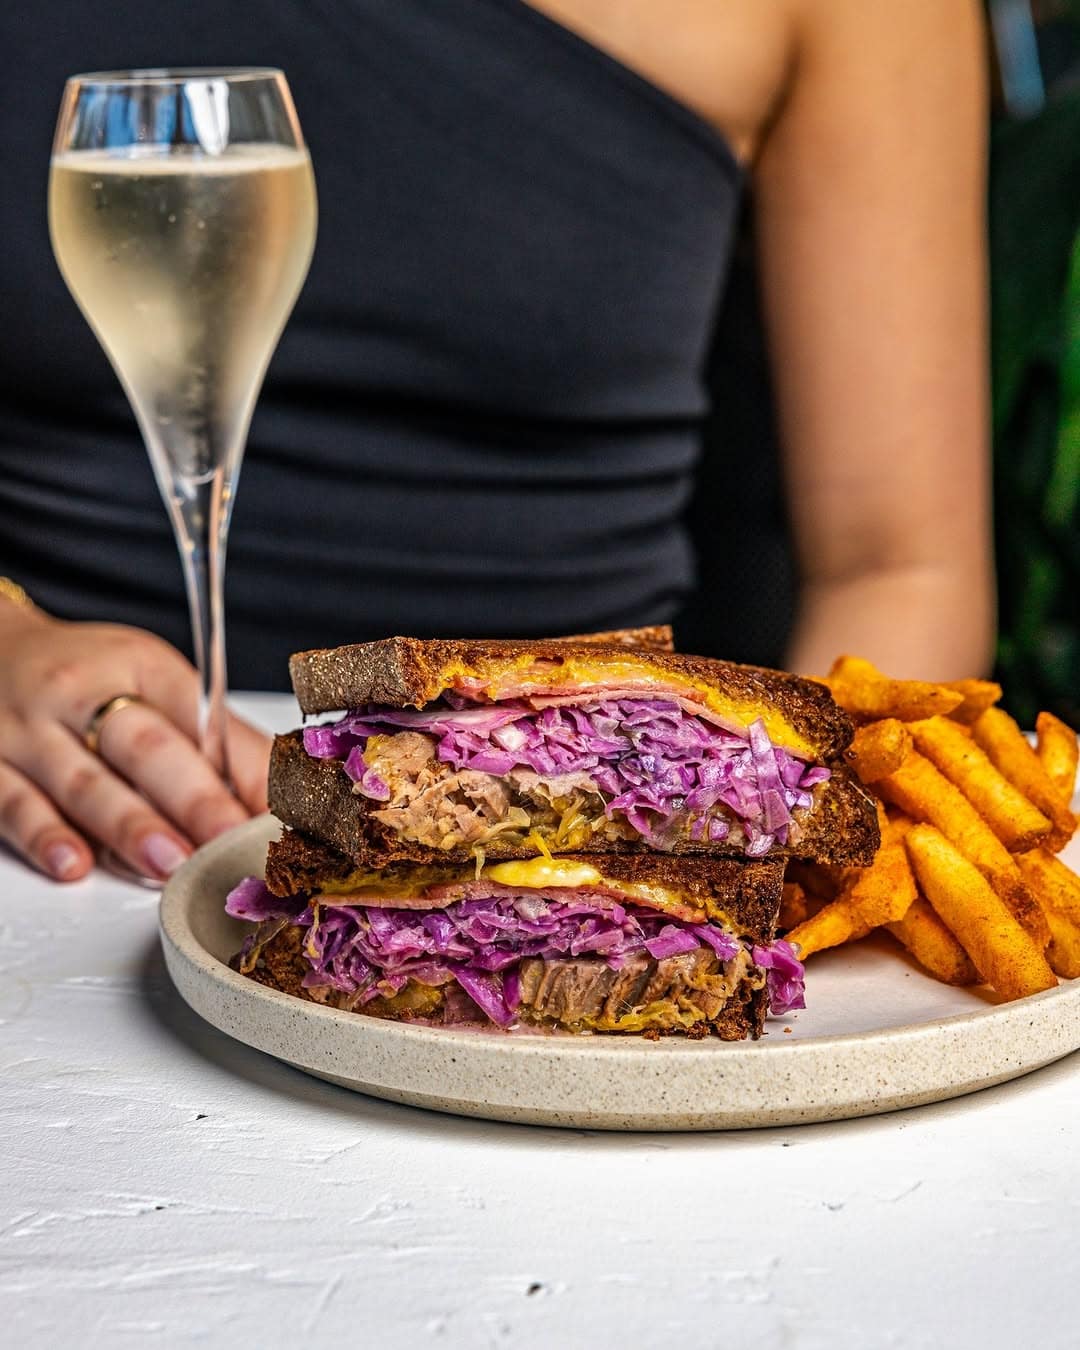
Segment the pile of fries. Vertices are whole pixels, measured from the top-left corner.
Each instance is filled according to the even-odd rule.
[[[877,799],[883,846],[869,868],[790,867],[780,924],[805,957],[886,928],[931,975],[953,985],[987,983],[1004,999],[1014,999],[1055,987],[1058,977],[1080,977],[1080,878],[1057,858],[1079,823],[1070,808],[1077,777],[1078,735],[1053,715],[1041,712],[1036,723],[1037,746],[1033,749],[1015,721],[997,705],[1002,689],[992,682],[972,679],[942,685],[889,679],[864,659],[840,657],[826,680],[836,702],[849,713],[857,728],[849,757],[859,777]]]

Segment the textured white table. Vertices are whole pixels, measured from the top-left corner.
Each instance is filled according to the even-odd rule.
[[[482,1123],[385,1104],[313,1080],[227,1039],[195,1018],[169,985],[157,944],[155,897],[99,874],[75,887],[54,886],[0,857],[0,1345],[34,1350],[67,1347],[281,1346],[584,1347],[869,1350],[879,1347],[1077,1347],[1080,1283],[1080,1077],[1076,1055],[1028,1078],[945,1105],[836,1125],[695,1136],[591,1134]],[[289,699],[241,699],[249,714],[278,728],[292,721]]]

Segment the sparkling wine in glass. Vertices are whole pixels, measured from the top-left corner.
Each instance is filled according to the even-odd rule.
[[[136,70],[75,76],[67,82],[55,137],[49,184],[49,223],[54,252],[66,283],[105,350],[134,410],[181,552],[200,678],[199,737],[202,750],[229,782],[226,733],[223,586],[228,525],[249,423],[266,368],[308,271],[316,230],[316,195],[311,164],[283,73],[269,69]]]

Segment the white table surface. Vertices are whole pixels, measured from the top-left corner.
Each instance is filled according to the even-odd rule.
[[[572,1132],[478,1122],[377,1102],[309,1078],[219,1034],[190,1012],[168,982],[157,940],[155,896],[99,873],[74,886],[51,885],[5,855],[0,864],[0,1344],[21,1347],[352,1346],[537,1347],[871,1350],[875,1347],[1074,1347],[1080,1343],[1080,1076],[1076,1055],[1024,1079],[950,1103],[834,1125],[685,1136]],[[280,729],[295,720],[290,699],[252,695],[238,700],[249,715]]]

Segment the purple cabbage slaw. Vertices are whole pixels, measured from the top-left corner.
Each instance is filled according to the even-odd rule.
[[[713,924],[687,924],[641,906],[614,903],[604,909],[585,902],[555,901],[536,893],[506,892],[456,901],[443,910],[423,911],[274,898],[259,878],[249,877],[228,894],[225,911],[234,917],[257,922],[285,917],[306,929],[302,950],[312,970],[303,979],[304,987],[328,986],[348,994],[358,994],[358,1007],[380,994],[397,993],[410,978],[432,986],[455,981],[491,1020],[504,1028],[514,1023],[519,1000],[518,966],[522,958],[602,957],[613,970],[621,967],[628,957],[641,953],[659,960],[708,945],[722,962],[735,958],[744,941]],[[751,946],[751,960],[766,971],[770,1012],[775,1015],[804,1006],[801,964],[788,942]]]
[[[744,830],[746,856],[764,856],[775,843],[786,845],[794,810],[812,806],[811,788],[831,777],[828,768],[810,765],[771,743],[761,719],[752,723],[747,738],[685,711],[677,701],[664,699],[610,698],[583,707],[551,706],[539,710],[523,700],[509,700],[490,706],[468,705],[457,695],[454,704],[423,711],[374,707],[346,713],[337,722],[307,727],[302,735],[306,751],[315,758],[340,758],[359,792],[377,801],[390,800],[390,788],[363,760],[368,737],[407,729],[425,732],[437,740],[437,758],[453,767],[503,775],[518,767],[549,777],[586,772],[606,799],[606,815],[620,814],[654,849],[670,849],[689,822],[692,839],[721,842],[731,830],[721,812],[734,816]]]
[[[769,1010],[774,1015],[805,1008],[805,975],[803,963],[799,960],[796,949],[792,944],[782,939],[775,939],[767,946],[753,945],[751,953],[754,964],[766,969]]]

